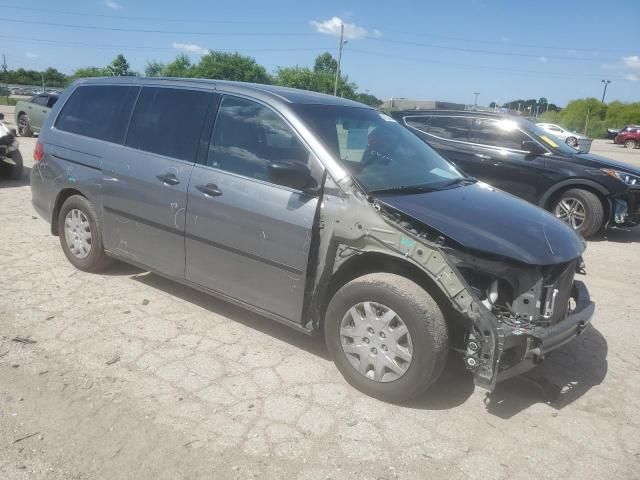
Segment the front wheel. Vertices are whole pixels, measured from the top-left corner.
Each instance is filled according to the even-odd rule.
[[[14,150],[7,154],[8,155],[4,159],[0,159],[0,178],[6,178],[10,180],[18,180],[21,178],[23,170],[23,161],[22,156],[19,150]]]
[[[566,144],[572,147],[576,147],[578,144],[578,142],[576,138],[574,137],[568,137],[565,141]]]
[[[79,195],[72,195],[64,202],[58,216],[58,231],[62,248],[68,260],[78,269],[89,272],[94,272],[102,269],[109,265],[112,261],[105,253],[103,248],[101,227],[93,205],[84,197]]]
[[[386,273],[374,273],[357,278],[344,285],[332,298],[326,311],[324,328],[326,341],[329,352],[338,369],[349,383],[366,394],[389,402],[403,402],[419,396],[440,376],[446,362],[448,343],[447,327],[442,312],[432,297],[420,286],[403,276]]]
[[[635,140],[631,139],[629,139],[624,142],[624,147],[627,148],[632,149],[636,148],[637,144]]]
[[[604,210],[603,205],[599,198],[593,193],[589,191],[580,189],[570,189],[563,193],[557,202],[554,208],[554,212],[555,216],[566,223],[586,238],[594,234],[602,228],[604,217]]]

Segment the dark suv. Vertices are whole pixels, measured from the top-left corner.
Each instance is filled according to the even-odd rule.
[[[412,110],[392,113],[395,118],[468,174],[505,191],[511,193],[550,211],[587,238],[608,225],[631,226],[640,222],[640,169],[624,163],[576,150],[529,121],[521,118],[484,112]]]

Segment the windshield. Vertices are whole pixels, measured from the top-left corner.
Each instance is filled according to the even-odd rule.
[[[552,150],[554,150],[567,155],[573,155],[580,152],[566,144],[563,140],[553,135],[553,134],[537,125],[532,122],[527,121],[523,121],[521,126],[525,130],[539,141],[546,147]]]
[[[412,188],[436,189],[457,183],[467,178],[451,164],[415,135],[388,116],[368,108],[321,105],[296,105],[294,108],[325,145],[341,162],[345,166],[360,185],[368,192],[387,190],[408,190]]]

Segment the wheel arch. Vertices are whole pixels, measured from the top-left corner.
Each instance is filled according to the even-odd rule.
[[[88,199],[88,197],[80,191],[74,188],[64,188],[57,194],[52,211],[51,224],[51,234],[55,236],[59,236],[58,227],[58,221],[57,221],[60,210],[65,201],[70,197],[74,195],[78,195]]]
[[[449,328],[453,328],[455,323],[459,328],[462,321],[458,316],[452,306],[451,301],[431,277],[423,270],[413,263],[401,257],[378,252],[365,252],[351,257],[341,264],[331,277],[325,290],[321,303],[321,308],[317,327],[319,331],[323,331],[326,310],[335,293],[343,286],[355,278],[372,273],[391,273],[403,276],[414,282],[426,291],[436,302],[440,308]]]
[[[611,213],[611,209],[610,192],[603,186],[593,181],[586,179],[571,179],[557,184],[545,192],[538,205],[546,210],[551,211],[555,203],[564,192],[573,189],[580,189],[588,191],[596,195],[602,204],[604,211],[604,221],[605,225],[609,220]]]

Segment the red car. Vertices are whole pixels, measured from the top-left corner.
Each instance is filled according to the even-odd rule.
[[[623,144],[627,148],[636,148],[640,147],[640,128],[632,129],[621,131],[614,139],[614,144]]]

